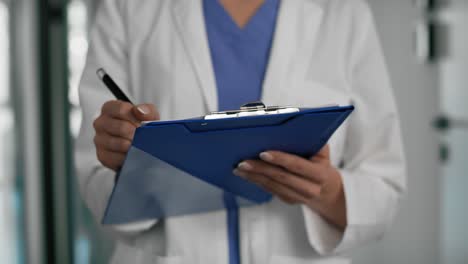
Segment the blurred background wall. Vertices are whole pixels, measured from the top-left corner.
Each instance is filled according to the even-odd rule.
[[[101,232],[80,199],[72,168],[72,142],[77,133],[81,119],[77,88],[88,45],[87,35],[99,0],[0,0],[0,263],[106,263],[112,250],[112,240]],[[468,103],[468,30],[468,0],[369,0],[377,23],[393,84],[402,120],[402,127],[408,162],[409,190],[395,224],[382,241],[355,251],[352,256],[356,263],[468,263],[468,232],[465,223],[468,216],[468,195],[464,189],[468,184]]]

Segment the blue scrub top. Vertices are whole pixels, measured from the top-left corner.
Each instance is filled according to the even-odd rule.
[[[244,28],[240,29],[218,0],[204,0],[203,4],[206,27],[217,88],[218,96],[218,107],[220,111],[237,109],[245,103],[260,100],[262,92],[262,87],[269,59],[279,6],[279,0],[266,0]],[[226,192],[224,196],[224,201],[227,211],[227,216],[229,259],[229,264],[240,264],[240,249],[238,208],[235,196]]]
[[[219,0],[204,0],[204,11],[206,27],[216,81],[218,94],[218,105],[220,111],[237,109],[243,104],[248,102],[257,101],[261,98],[263,82],[269,59],[279,6],[279,0],[265,0],[264,4],[260,7],[244,28],[239,28],[238,26],[220,3]]]

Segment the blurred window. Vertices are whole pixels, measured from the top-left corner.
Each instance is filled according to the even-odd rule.
[[[6,3],[0,0],[0,216],[0,263],[19,263],[18,254],[18,224],[17,217],[20,210],[19,195],[16,188],[14,166],[15,166],[14,157],[14,136],[13,129],[14,121],[10,95],[10,50],[9,9]]]
[[[79,107],[78,88],[81,76],[85,65],[88,46],[87,30],[88,20],[88,12],[86,2],[81,0],[73,0],[69,2],[68,11],[68,51],[69,83],[69,100],[71,107],[70,126],[72,135],[76,137],[78,133],[81,121],[81,112]]]
[[[9,98],[10,83],[9,76],[9,65],[10,61],[9,54],[9,12],[8,8],[4,2],[0,1],[0,63],[0,104],[3,109],[8,102]],[[0,122],[2,122],[1,118]]]

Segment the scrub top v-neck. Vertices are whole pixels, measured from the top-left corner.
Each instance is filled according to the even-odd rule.
[[[240,28],[218,0],[204,0],[204,11],[206,27],[212,62],[214,72],[217,86],[218,98],[218,107],[220,111],[237,109],[243,104],[247,102],[256,101],[261,98],[263,82],[269,60],[270,52],[275,29],[280,0],[266,0],[244,27]]]
[[[276,23],[280,0],[266,0],[243,28],[239,27],[218,0],[203,0],[204,13],[206,28],[212,63],[216,81],[219,111],[238,109],[243,104],[261,99],[262,87],[269,59]],[[224,201],[227,212],[227,225],[229,257],[229,264],[240,264],[240,258],[238,206],[234,195],[224,192]]]

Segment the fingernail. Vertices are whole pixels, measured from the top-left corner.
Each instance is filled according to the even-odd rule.
[[[245,162],[241,162],[238,166],[238,168],[243,169],[241,170],[245,170],[247,171],[252,169],[253,168],[249,163]]]
[[[234,169],[233,172],[233,174],[242,178],[245,178],[246,176],[246,174],[240,170],[238,169]]]
[[[138,111],[144,115],[148,114],[149,112],[149,108],[145,105],[141,105],[137,107]]]
[[[273,155],[267,152],[264,152],[260,153],[260,158],[265,161],[269,162],[273,161]]]

